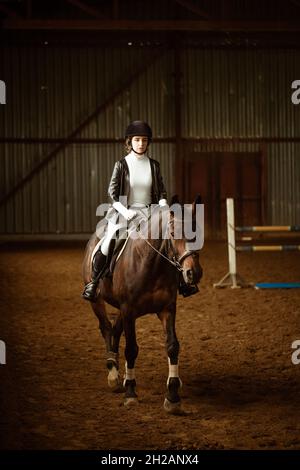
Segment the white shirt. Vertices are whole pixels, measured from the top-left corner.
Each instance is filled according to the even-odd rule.
[[[151,204],[152,176],[150,162],[149,158],[144,154],[138,157],[132,150],[125,158],[128,165],[129,170],[130,182],[130,190],[128,202],[128,207],[137,204],[138,206],[140,204],[145,205]]]

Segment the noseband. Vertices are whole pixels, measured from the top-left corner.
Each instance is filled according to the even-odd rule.
[[[173,252],[172,260],[177,269],[181,272],[183,271],[182,264],[183,261],[190,256],[194,256],[193,257],[197,254],[198,254],[199,250],[186,250],[182,255],[178,257],[177,253],[176,255],[176,250],[173,243],[174,238],[169,238],[168,240],[168,244],[169,246],[167,252],[168,250],[169,253],[170,247]]]

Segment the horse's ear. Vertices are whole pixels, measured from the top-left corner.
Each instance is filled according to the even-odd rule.
[[[174,204],[179,204],[179,198],[177,194],[176,194],[174,195],[173,195],[171,199],[170,206],[172,206]]]
[[[202,199],[200,194],[197,194],[197,195],[192,205],[192,211],[193,217],[196,213],[196,205],[198,204],[202,204]]]

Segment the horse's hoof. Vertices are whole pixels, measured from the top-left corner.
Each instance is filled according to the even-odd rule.
[[[138,405],[138,399],[135,397],[127,397],[129,398],[125,398],[124,402],[124,406],[128,408],[132,407],[136,407],[134,406]]]
[[[111,391],[115,393],[123,393],[125,390],[120,380],[116,380],[112,381],[108,380],[108,385]]]
[[[175,415],[181,415],[185,414],[185,413],[181,407],[181,403],[180,401],[175,403],[170,402],[167,398],[165,398],[164,403],[164,409],[167,413]]]
[[[108,376],[108,385],[110,389],[114,392],[123,392],[124,390],[124,388],[120,379],[118,372],[114,367],[109,373]]]

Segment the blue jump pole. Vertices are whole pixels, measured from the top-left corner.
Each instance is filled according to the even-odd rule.
[[[287,289],[296,288],[300,288],[300,282],[295,282],[297,283],[257,283],[255,286],[256,289],[270,289],[279,288],[279,289],[283,288]]]

